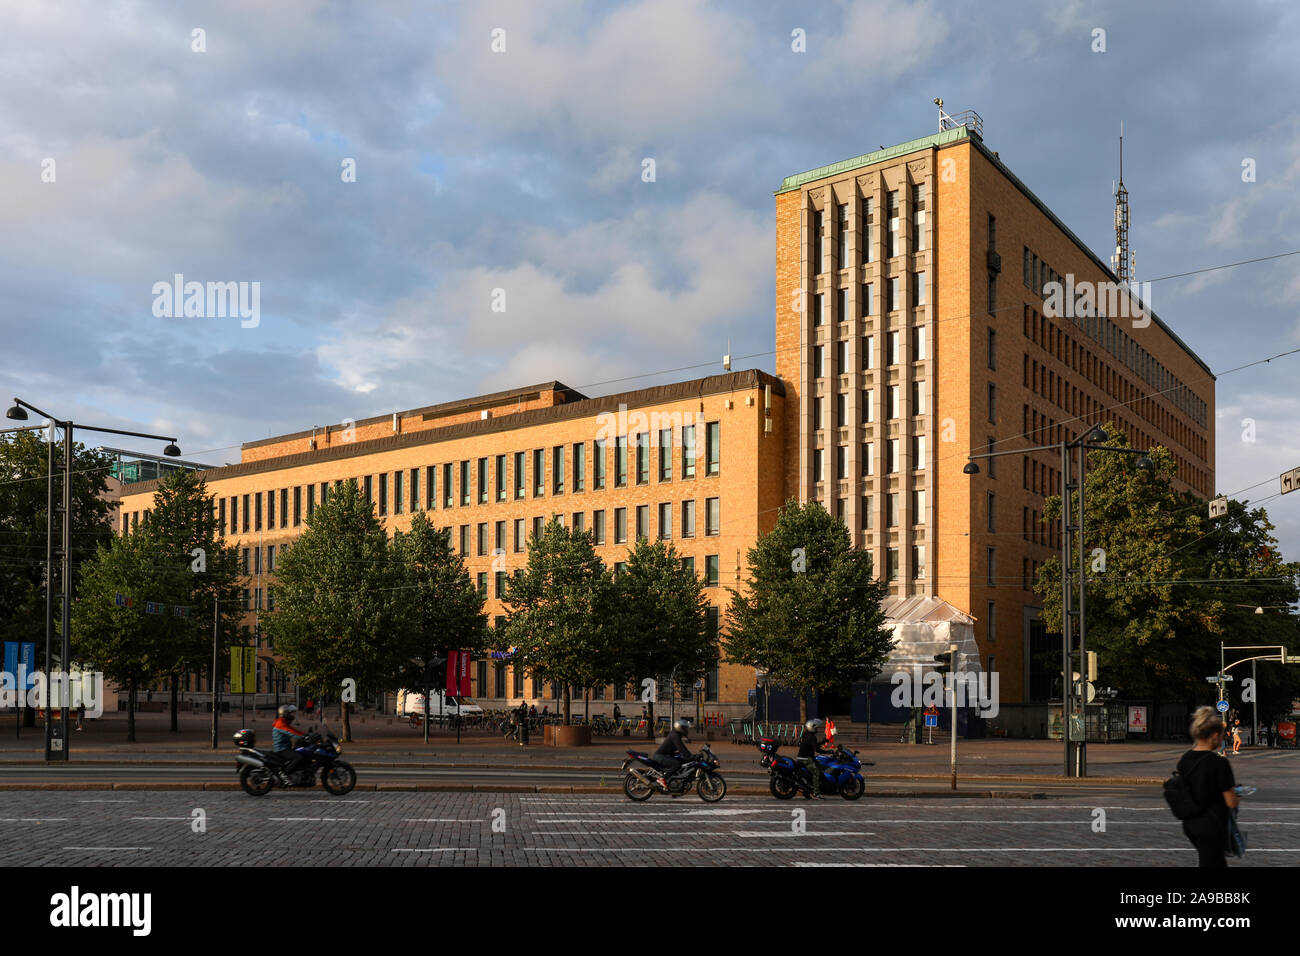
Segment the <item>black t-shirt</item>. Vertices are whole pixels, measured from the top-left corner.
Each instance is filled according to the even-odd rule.
[[[1221,794],[1235,787],[1235,780],[1230,761],[1215,751],[1188,750],[1179,761],[1177,769],[1186,781],[1193,797],[1199,804],[1207,809],[1207,814],[1217,818],[1226,826],[1228,808]]]
[[[690,760],[690,753],[686,747],[681,734],[675,730],[671,730],[656,751],[656,755],[669,756],[680,756]]]

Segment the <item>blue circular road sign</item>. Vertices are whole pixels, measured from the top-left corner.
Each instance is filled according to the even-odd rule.
[[[1226,713],[1229,708],[1229,703],[1225,700],[1221,700],[1216,704],[1217,708],[1220,713]]]

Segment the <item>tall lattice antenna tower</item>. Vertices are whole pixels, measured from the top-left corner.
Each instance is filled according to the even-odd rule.
[[[1130,250],[1129,239],[1130,214],[1128,196],[1128,192],[1124,184],[1122,168],[1123,158],[1123,121],[1121,121],[1119,144],[1119,177],[1115,190],[1115,211],[1114,215],[1116,240],[1115,252],[1111,257],[1112,269],[1125,286],[1135,281],[1135,254]]]

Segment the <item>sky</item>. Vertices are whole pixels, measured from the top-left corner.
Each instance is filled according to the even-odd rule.
[[[934,132],[934,99],[982,114],[985,143],[1105,261],[1113,247],[1113,190],[1121,119],[1138,280],[1152,281],[1152,307],[1216,373],[1218,491],[1265,504],[1288,559],[1300,559],[1300,496],[1278,498],[1278,473],[1300,465],[1299,353],[1300,255],[1169,279],[1161,277],[1300,250],[1300,112],[1295,45],[1300,9],[1290,3],[1080,2],[705,2],[701,0],[466,2],[255,0],[0,2],[0,389],[77,422],[177,435],[185,458],[216,464],[238,461],[240,442],[555,379],[594,396],[719,372],[729,350],[735,367],[774,370],[774,195],[782,177]],[[188,281],[258,284],[257,319],[161,315],[155,284]],[[156,442],[106,439],[104,443],[157,452]]]

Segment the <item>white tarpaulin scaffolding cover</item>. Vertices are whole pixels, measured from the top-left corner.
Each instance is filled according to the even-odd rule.
[[[928,671],[935,667],[935,655],[947,652],[949,644],[958,644],[958,671],[982,672],[979,649],[974,636],[975,619],[942,600],[930,597],[888,598],[882,606],[886,616],[885,627],[891,628],[896,643],[888,661],[875,681],[888,681],[893,672],[918,667]]]

